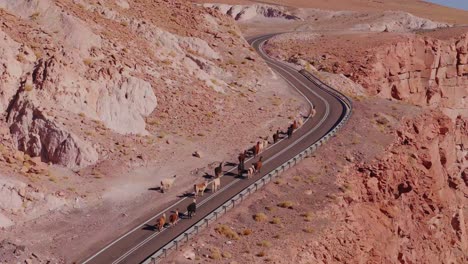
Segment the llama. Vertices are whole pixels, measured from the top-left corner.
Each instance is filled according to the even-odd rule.
[[[160,185],[161,183],[160,189],[163,194],[165,191],[170,189],[174,183],[175,179],[176,179],[176,175],[174,175],[174,176],[170,178],[166,178],[162,180],[161,181]]]
[[[195,184],[194,187],[195,197],[197,197],[200,193],[201,195],[199,196],[203,196],[204,192],[207,187],[207,182],[203,182],[205,183]]]
[[[155,225],[156,229],[159,231],[157,232],[161,232],[161,231],[163,228],[165,224],[166,220],[166,214],[164,213],[157,221]]]
[[[169,219],[170,225],[171,227],[176,225],[179,218],[179,212],[177,208],[174,213],[170,215]]]
[[[254,164],[256,173],[261,173],[262,163],[263,156],[260,156],[259,160]]]
[[[212,182],[212,192],[217,192],[215,191],[219,190],[221,184],[220,179],[221,178],[215,178]]]
[[[247,171],[247,178],[250,179],[255,173],[256,172],[255,167],[253,164]]]
[[[215,178],[219,178],[219,177],[223,176],[223,172],[222,169],[224,161],[220,163],[219,166],[218,165],[215,169]]]
[[[191,218],[192,218],[193,214],[194,216],[196,212],[196,199],[194,199],[192,203],[187,206],[188,217]]]

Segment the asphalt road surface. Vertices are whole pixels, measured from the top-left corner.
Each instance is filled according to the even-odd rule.
[[[260,46],[274,35],[265,35],[248,40],[252,45],[274,71],[288,82],[291,87],[304,96],[310,106],[315,106],[316,115],[307,119],[303,126],[294,132],[290,139],[284,138],[261,153],[264,160],[261,172],[250,179],[236,178],[237,168],[224,166],[224,175],[221,179],[221,189],[213,194],[208,188],[204,196],[197,198],[197,214],[191,219],[181,219],[175,227],[165,229],[160,232],[155,231],[154,226],[156,221],[164,212],[168,218],[171,212],[179,209],[183,214],[193,198],[189,197],[178,198],[175,202],[163,211],[144,216],[145,221],[108,244],[103,248],[99,249],[80,263],[140,263],[171,241],[204,217],[257,180],[273,170],[319,140],[337,125],[343,117],[346,110],[342,102],[330,93],[320,88],[300,74],[297,70],[281,62],[269,58],[263,51]],[[246,169],[259,158],[251,158],[246,161]]]

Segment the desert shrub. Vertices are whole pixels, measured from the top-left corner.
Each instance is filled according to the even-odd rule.
[[[270,241],[265,240],[257,242],[257,246],[266,247],[271,247],[272,245],[272,243]]]
[[[33,85],[29,84],[27,84],[24,86],[24,90],[28,92],[33,90]]]
[[[39,18],[40,14],[39,12],[33,12],[35,13],[31,14],[29,18],[32,20],[35,20]]]
[[[310,212],[305,212],[307,213],[302,213],[301,215],[304,219],[304,221],[309,222],[311,222],[313,217],[313,214]]]
[[[221,259],[222,256],[220,250],[217,248],[211,248],[211,253],[209,257],[214,260],[218,260]]]
[[[268,218],[266,214],[262,213],[258,213],[254,215],[253,214],[253,219],[257,222],[263,222],[268,220]]]
[[[266,253],[263,251],[260,252],[255,255],[258,257],[262,257],[266,256]]]
[[[242,235],[247,236],[251,234],[252,234],[252,230],[250,229],[245,229],[242,231]]]
[[[306,228],[305,229],[304,227],[303,232],[308,233],[313,233],[314,231],[314,229],[310,227]]]
[[[25,58],[23,54],[18,54],[16,57],[17,61],[22,63],[25,62],[26,59]]]
[[[222,257],[224,258],[228,258],[228,259],[232,257],[232,254],[228,252],[222,252]]]
[[[91,58],[85,58],[84,60],[83,58],[83,63],[87,66],[89,66],[93,64],[93,59]]]
[[[275,217],[269,222],[272,224],[281,224],[282,223],[280,218],[276,217]]]
[[[241,239],[240,238],[238,234],[232,230],[229,226],[225,225],[220,225],[215,228],[215,230],[216,232],[230,239],[237,240]]]
[[[289,201],[284,201],[279,203],[278,202],[277,206],[283,208],[293,209],[293,204],[294,206],[293,202]]]

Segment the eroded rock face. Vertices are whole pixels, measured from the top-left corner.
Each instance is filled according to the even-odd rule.
[[[41,157],[42,161],[50,162],[74,169],[79,169],[95,163],[98,159],[98,155],[96,151],[93,147],[54,122],[45,114],[40,110],[34,107],[31,102],[18,99],[12,107],[8,120],[10,124],[10,131],[12,135],[13,141],[17,144],[17,148],[33,157]]]
[[[22,0],[0,0],[0,7],[5,9],[22,17],[32,19],[36,21],[41,25],[58,34],[60,38],[63,38],[66,45],[75,49],[79,50],[81,54],[86,55],[92,47],[101,47],[101,38],[92,31],[83,21],[61,10],[50,0],[34,0],[30,1]]]
[[[238,5],[216,4],[204,4],[203,6],[215,9],[225,14],[229,15],[238,21],[245,21],[257,18],[279,18],[289,20],[302,20],[302,18],[288,13],[283,7],[268,5],[261,4],[247,5]]]
[[[378,51],[375,58],[376,63],[361,75],[356,76],[358,81],[382,97],[406,101],[419,105],[429,105],[460,109],[468,106],[467,98],[468,92],[468,67],[467,63],[468,33],[456,40],[444,41],[427,38],[416,38],[406,42],[401,42]]]
[[[460,117],[453,121],[439,112],[431,111],[413,120],[404,120],[403,125],[397,132],[397,140],[388,150],[387,156],[369,164],[358,164],[347,173],[339,176],[339,180],[354,187],[346,193],[334,212],[334,219],[338,214],[343,224],[326,230],[307,256],[315,262],[321,263],[331,259],[346,259],[352,262],[418,263],[465,263],[468,246],[466,217],[468,213],[467,203],[468,186],[464,180],[464,172],[468,166],[468,139],[467,120]]]

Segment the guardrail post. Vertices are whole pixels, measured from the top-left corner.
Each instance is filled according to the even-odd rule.
[[[208,219],[204,219],[207,227],[208,227]]]
[[[167,257],[167,249],[164,248],[163,250],[164,256],[165,257]]]
[[[189,238],[187,233],[184,233],[186,240],[187,243],[189,239]]]
[[[176,249],[177,251],[178,249],[178,241],[176,240],[174,241]]]
[[[225,206],[223,206],[224,211],[225,215],[227,211],[227,207]]]

